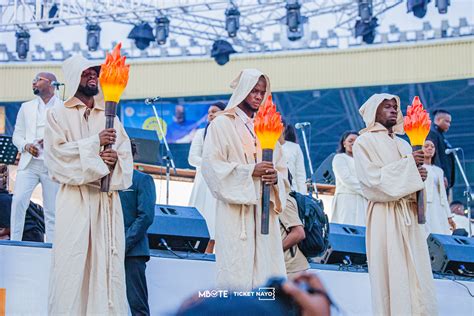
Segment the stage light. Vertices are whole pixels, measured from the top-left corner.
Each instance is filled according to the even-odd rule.
[[[419,18],[423,18],[426,15],[427,11],[427,7],[428,3],[432,0],[408,0],[407,3],[407,12],[413,12],[414,15]]]
[[[38,23],[40,31],[44,32],[48,32],[54,28],[53,24],[59,24],[59,23],[58,19],[53,22],[46,22]],[[59,9],[56,3],[54,3],[51,7],[48,12],[48,19],[52,19],[55,18],[59,10]],[[43,16],[43,12],[47,9],[47,5],[42,3],[41,8],[41,16]]]
[[[27,56],[29,49],[29,41],[30,35],[28,31],[24,30],[18,30],[15,35],[17,39],[16,40],[16,51],[20,59],[25,59]]]
[[[286,6],[287,11],[286,18],[286,23],[290,32],[297,32],[302,22],[302,19],[300,10],[301,6],[297,0],[288,0]]]
[[[438,12],[441,14],[446,14],[448,10],[448,8],[450,4],[450,0],[436,0],[436,2],[435,4],[438,9]]]
[[[228,32],[228,36],[232,38],[236,36],[237,32],[240,27],[240,21],[239,23],[240,16],[240,12],[236,6],[232,4],[232,6],[228,8],[225,12],[226,20],[226,31]]]
[[[378,25],[377,20],[378,19],[374,17],[367,23],[363,22],[362,20],[358,20],[356,21],[355,30],[355,37],[357,37],[361,36],[364,42],[368,44],[372,44],[374,41],[376,32],[375,30]]]
[[[156,25],[155,30],[156,37],[156,41],[159,45],[163,45],[166,44],[167,39],[169,35],[169,26],[170,22],[168,18],[164,16],[160,16],[162,17],[157,17],[155,20]]]
[[[87,32],[87,36],[86,40],[89,52],[90,51],[97,51],[97,50],[100,45],[100,37],[101,27],[97,24],[88,24],[86,27]]]
[[[372,0],[359,0],[358,11],[359,9],[359,16],[364,23],[369,23],[372,17]]]
[[[142,22],[142,23],[133,27],[127,38],[135,40],[135,44],[138,49],[142,50],[146,49],[149,45],[151,41],[155,40],[155,36],[153,35],[153,31],[151,27],[148,23],[144,22]]]
[[[213,57],[218,65],[222,65],[226,64],[229,60],[229,55],[237,52],[232,48],[232,46],[229,42],[222,40],[219,40],[215,41],[212,47],[211,53],[211,57]]]

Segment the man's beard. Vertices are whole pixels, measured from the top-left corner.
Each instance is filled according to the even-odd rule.
[[[33,94],[35,95],[39,95],[40,92],[39,89],[35,88],[37,89],[33,89]]]
[[[86,96],[91,97],[97,95],[99,91],[98,88],[99,87],[89,87],[88,85],[84,86],[79,85],[78,91],[85,95]]]
[[[250,110],[253,113],[255,113],[259,110],[257,109],[256,109],[249,103],[245,100],[243,102],[246,108]]]

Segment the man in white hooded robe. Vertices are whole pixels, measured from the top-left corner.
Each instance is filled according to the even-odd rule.
[[[217,287],[222,288],[248,290],[265,283],[270,276],[286,277],[286,273],[278,215],[284,208],[289,188],[286,178],[287,170],[280,146],[277,142],[273,155],[273,163],[262,162],[262,150],[254,132],[253,117],[258,108],[270,93],[270,82],[267,76],[255,69],[244,69],[231,85],[234,91],[225,110],[218,115],[209,126],[204,145],[202,160],[202,173],[209,188],[217,200],[215,227],[217,279]],[[261,235],[261,180],[271,185],[269,235]]]
[[[50,315],[126,315],[128,311],[126,296],[124,262],[125,245],[123,217],[118,190],[130,188],[132,181],[133,163],[129,138],[117,117],[114,123],[115,130],[110,129],[104,130],[105,125],[104,104],[98,81],[99,69],[98,64],[87,60],[78,54],[64,61],[63,66],[67,92],[70,97],[63,105],[55,107],[48,111],[44,142],[45,150],[45,161],[51,178],[60,183],[56,204],[56,236],[52,252],[48,310]],[[110,192],[100,192],[100,179],[111,173]],[[112,150],[103,150],[102,145],[113,144]]]
[[[424,225],[418,224],[417,215],[416,192],[425,188],[423,183],[427,174],[425,168],[416,166],[423,163],[423,151],[412,152],[411,145],[394,134],[404,134],[402,115],[399,96],[387,94],[374,94],[359,110],[366,125],[354,144],[353,151],[357,177],[360,181],[363,195],[368,199],[366,241],[373,310],[373,315],[428,315],[432,316],[437,314],[437,305]]]

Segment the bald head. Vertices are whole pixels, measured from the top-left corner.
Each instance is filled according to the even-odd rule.
[[[32,88],[33,88],[33,92],[34,94],[39,96],[40,97],[44,100],[45,99],[49,100],[54,94],[54,86],[50,85],[53,81],[57,81],[56,77],[53,73],[45,72],[41,72],[36,75],[36,76],[33,81]]]
[[[46,72],[42,72],[37,75],[45,78],[51,81],[57,81],[56,76],[52,73]]]

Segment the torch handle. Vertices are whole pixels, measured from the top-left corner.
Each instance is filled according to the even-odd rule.
[[[269,217],[270,209],[269,211],[270,203],[270,186],[262,182],[262,205],[261,228],[261,233],[265,235],[269,235]],[[266,161],[273,162],[273,149],[263,149],[262,156],[262,161]]]
[[[106,123],[105,126],[106,129],[115,127],[114,126],[114,122],[116,114],[117,103],[112,101],[106,101],[105,108]],[[111,173],[108,174],[101,179],[101,192],[109,192],[110,187]],[[112,144],[109,144],[104,146],[104,150],[112,148]]]
[[[425,199],[424,192],[425,191],[421,190],[416,192],[417,204],[417,212],[418,224],[424,224],[426,223],[425,208]],[[416,145],[418,146],[412,146],[413,151],[421,150],[423,146]]]

